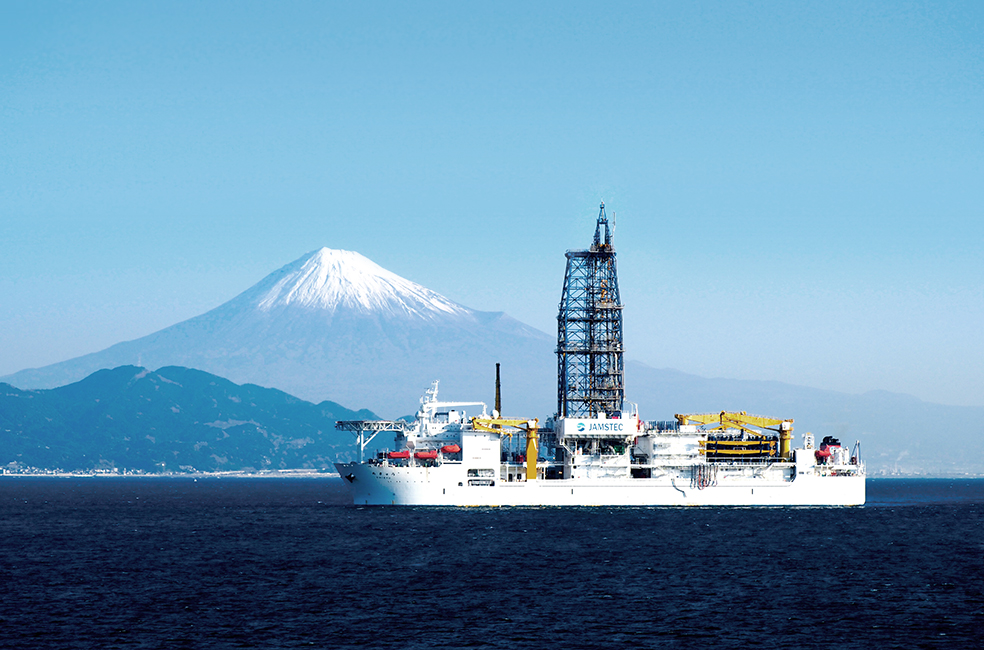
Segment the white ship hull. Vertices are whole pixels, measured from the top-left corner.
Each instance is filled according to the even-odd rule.
[[[800,474],[791,480],[760,478],[750,476],[720,477],[718,484],[700,489],[684,477],[634,478],[607,481],[576,479],[559,479],[510,482],[495,481],[493,485],[469,485],[464,468],[459,464],[446,464],[434,467],[404,467],[376,466],[360,463],[336,464],[341,476],[347,479],[355,505],[466,506],[807,506],[857,506],[865,503],[865,475]]]
[[[366,447],[366,431],[395,431],[395,451],[381,452],[368,461],[335,464],[349,488],[355,505],[472,506],[857,506],[865,503],[865,469],[857,451],[853,455],[829,436],[817,450],[810,434],[805,435],[803,448],[790,449],[791,422],[723,412],[715,416],[734,424],[709,431],[687,421],[698,416],[676,416],[685,423],[643,423],[633,411],[616,418],[561,418],[539,430],[536,420],[504,419],[468,418],[460,408],[468,403],[438,402],[436,384],[425,396],[415,422],[363,421],[348,423],[360,436],[360,448]],[[752,422],[782,425],[776,438],[750,433]]]

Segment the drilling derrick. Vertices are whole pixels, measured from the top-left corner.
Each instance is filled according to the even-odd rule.
[[[619,293],[615,252],[603,202],[600,207],[593,243],[589,250],[573,250],[566,253],[567,264],[558,317],[558,417],[591,418],[602,412],[609,416],[622,410],[624,396],[623,363],[622,309]]]

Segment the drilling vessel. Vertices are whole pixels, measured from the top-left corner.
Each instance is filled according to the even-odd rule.
[[[803,434],[801,446],[793,447],[793,420],[729,411],[675,415],[672,420],[642,420],[637,406],[624,399],[622,315],[612,231],[602,202],[592,243],[586,250],[569,250],[558,316],[557,359],[557,411],[547,419],[502,416],[497,365],[495,402],[491,412],[484,402],[441,401],[437,381],[425,392],[413,421],[370,420],[340,421],[335,426],[357,435],[360,461],[335,464],[357,505],[465,506],[853,506],[865,503],[865,468],[857,441],[850,450],[830,435],[817,444],[812,433]],[[380,433],[394,434],[393,448],[365,458],[365,447]]]

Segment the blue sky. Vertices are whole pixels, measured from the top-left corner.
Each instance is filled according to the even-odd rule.
[[[566,249],[588,245],[600,199],[615,213],[628,357],[705,376],[765,379],[851,392],[885,389],[947,404],[984,404],[984,2],[475,3],[37,3],[0,4],[0,374],[52,363],[142,336],[221,304],[285,263],[321,246],[357,250],[383,266],[476,309],[501,311],[553,333]]]

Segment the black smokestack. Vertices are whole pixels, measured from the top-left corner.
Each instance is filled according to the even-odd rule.
[[[496,370],[495,393],[495,402],[494,409],[499,413],[501,418],[502,411],[501,408],[501,400],[500,367],[500,363],[496,363]]]

